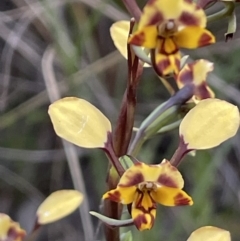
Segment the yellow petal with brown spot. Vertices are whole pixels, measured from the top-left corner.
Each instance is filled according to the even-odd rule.
[[[192,205],[193,203],[192,199],[187,193],[180,189],[176,188],[167,187],[161,186],[163,187],[159,187],[156,191],[152,191],[151,194],[152,197],[154,201],[163,205],[168,206],[175,206],[188,205]]]
[[[123,187],[121,188],[135,186],[143,182],[151,182],[170,187],[182,188],[184,184],[184,182],[181,173],[173,166],[166,160],[163,160],[161,164],[155,165],[148,165],[142,162],[140,162],[132,166],[128,169],[125,172],[121,178],[119,182],[118,187]]]
[[[155,48],[157,43],[157,27],[155,26],[147,26],[137,31],[133,34],[130,37],[128,43],[138,46],[141,46],[152,49],[153,48]]]
[[[37,211],[38,223],[42,225],[54,222],[59,220],[67,216],[76,210],[83,200],[83,196],[79,191],[75,190],[60,190],[53,193],[45,199],[43,203],[40,205]]]
[[[137,188],[134,186],[130,186],[132,187],[118,187],[115,189],[109,191],[104,194],[102,198],[105,199],[110,199],[111,201],[118,202],[124,204],[129,204],[133,202],[135,193]]]
[[[143,208],[139,207],[139,202],[141,201],[142,193],[136,193],[134,199],[131,210],[131,215],[133,219],[135,225],[140,231],[147,230],[151,229],[154,223],[156,215],[156,207],[155,205],[151,205],[148,210],[144,210]]]
[[[181,60],[180,52],[178,51],[174,54],[170,55],[166,55],[161,53],[159,53],[158,49],[156,49],[155,54],[155,64],[158,71],[161,76],[165,76],[171,73],[173,73],[178,74],[180,69],[180,58]]]
[[[56,134],[62,138],[76,145],[87,148],[98,148],[104,147],[106,140],[107,142],[108,133],[111,132],[111,125],[108,119],[94,106],[86,100],[73,97],[67,97],[57,101],[50,105],[49,110],[49,114],[55,130]]]
[[[184,118],[180,125],[179,133],[183,140],[189,150],[194,149],[196,150],[201,149],[205,149],[212,148],[220,144],[235,135],[239,127],[239,111],[237,107],[225,101],[213,98],[200,101]]]
[[[196,26],[189,26],[178,32],[176,34],[173,38],[174,38],[174,40],[179,47],[184,48],[192,49],[208,45],[214,43],[215,43],[215,38],[210,31],[207,30],[203,28]]]
[[[158,178],[157,184],[158,182],[160,185],[170,187],[182,189],[184,185],[184,181],[182,176],[178,169],[170,164],[170,162],[165,159],[160,164],[162,168],[162,172]]]
[[[140,20],[139,25],[139,29],[145,26],[152,25],[157,25],[163,23],[164,21],[176,19],[181,25],[188,26],[188,25],[206,27],[206,17],[204,11],[200,8],[193,2],[188,1],[184,0],[149,0],[143,10],[143,13]]]
[[[179,88],[180,89],[186,85],[192,83],[193,83],[195,87],[193,99],[195,103],[198,103],[201,99],[214,98],[214,93],[209,86],[208,86],[206,81],[208,73],[213,70],[213,63],[203,59],[202,59],[186,64],[183,68],[179,73],[176,81]]]

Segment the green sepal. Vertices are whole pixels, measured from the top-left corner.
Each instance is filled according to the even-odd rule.
[[[142,48],[142,47],[134,45],[131,45],[132,48],[136,55],[137,56],[138,56],[140,60],[144,62],[150,64],[148,65],[152,65],[152,63],[150,57],[148,55],[148,51],[143,49]]]
[[[133,219],[119,220],[110,218],[99,213],[92,211],[89,212],[89,213],[94,216],[96,217],[104,223],[111,226],[115,227],[119,227],[128,226],[133,224]]]
[[[121,157],[120,156],[119,160],[121,164],[124,168],[125,170],[129,169],[132,165],[135,165],[133,164],[137,162],[137,161],[134,157],[127,155],[125,155]]]
[[[167,110],[163,113],[155,120],[149,125],[147,127],[144,132],[145,132],[145,139],[147,139],[152,136],[156,134],[161,128],[170,124],[174,122],[175,119],[176,121],[178,114],[178,106],[173,106]],[[162,106],[161,105],[153,111],[146,119],[142,124],[139,129],[141,130],[142,126],[145,126],[146,123],[149,123],[149,121]]]
[[[237,23],[235,11],[233,10],[228,19],[228,26],[227,33],[225,33],[225,40],[227,43],[228,39],[231,39],[236,31],[237,27]]]

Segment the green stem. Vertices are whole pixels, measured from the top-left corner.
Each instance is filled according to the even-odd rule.
[[[134,139],[129,149],[128,153],[133,156],[137,154],[145,140],[146,140],[146,134],[145,132],[148,127],[167,110],[174,106],[180,106],[192,97],[194,89],[194,85],[186,85],[167,101],[161,105],[142,123],[139,129],[136,134]]]
[[[211,15],[207,16],[207,22],[209,23],[223,18],[223,17],[231,15],[234,10],[235,6],[233,2],[224,2],[225,6],[224,9],[223,9],[220,11]]]
[[[182,120],[183,119],[181,119],[177,121],[161,128],[157,133],[157,134],[161,134],[172,130],[178,127],[180,124]]]

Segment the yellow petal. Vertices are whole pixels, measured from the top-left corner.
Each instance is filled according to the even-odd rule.
[[[2,241],[6,240],[7,241],[22,241],[24,238],[26,234],[25,230],[21,229],[19,223],[13,221],[8,215],[1,213],[0,214],[0,240]]]
[[[205,29],[195,26],[189,26],[180,31],[174,36],[174,40],[177,44],[180,47],[185,48],[192,49],[208,45],[214,43],[215,43],[215,38],[211,33],[211,32]]]
[[[200,101],[192,110],[191,109],[188,113],[184,118],[180,125],[180,129],[179,131],[188,149],[206,149],[214,147],[219,145],[219,144],[235,135],[239,127],[239,111],[237,107],[225,101],[217,99],[208,99]]]
[[[48,197],[44,200],[44,201],[39,207],[37,211],[38,223],[42,225],[54,222],[63,218],[75,211],[82,202],[83,200],[83,196],[79,191],[75,190],[61,190],[53,193]]]
[[[206,25],[206,17],[204,11],[200,8],[194,3],[189,1],[177,0],[150,0],[143,9],[143,13],[139,23],[139,29],[145,26],[152,25],[157,25],[165,20],[173,20],[175,19],[183,25],[195,25],[203,27],[207,26]]]
[[[49,110],[49,114],[55,130],[56,134],[66,140],[76,145],[83,147],[89,148],[104,147],[104,144],[107,140],[107,136],[110,131],[111,133],[111,125],[108,119],[94,106],[85,100],[72,97],[67,97],[57,101],[50,105]]]
[[[134,186],[130,186],[132,187],[117,187],[116,189],[109,191],[104,194],[102,198],[104,199],[108,198],[112,201],[117,202],[124,204],[129,204],[133,202],[135,193],[137,188]]]
[[[163,205],[168,206],[175,206],[188,205],[192,205],[193,203],[192,198],[183,191],[182,190],[177,188],[166,187],[162,186],[164,187],[159,187],[156,191],[152,191],[151,194],[153,200]]]
[[[229,232],[225,230],[216,227],[210,226],[206,226],[198,229],[191,234],[187,241],[225,241],[231,241],[231,237]]]
[[[139,207],[139,202],[142,196],[141,197],[141,193],[136,193],[135,196],[134,201],[132,205],[131,211],[131,215],[134,221],[135,226],[141,231],[143,230],[150,229],[151,229],[154,223],[156,215],[156,206],[151,205],[148,210],[144,210],[143,208]]]
[[[110,29],[110,34],[115,46],[123,56],[127,59],[128,54],[127,53],[127,48],[128,36],[130,28],[130,22],[128,21],[120,21],[113,23]]]
[[[152,49],[153,48],[155,48],[157,43],[157,35],[158,35],[157,31],[157,27],[155,26],[147,26],[137,31],[131,36],[130,37],[128,42],[131,44],[138,46],[141,46]]]

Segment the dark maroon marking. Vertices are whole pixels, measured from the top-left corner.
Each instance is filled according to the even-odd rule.
[[[199,20],[195,17],[194,16],[194,15],[187,12],[182,12],[181,16],[179,17],[179,21],[183,23],[184,25],[191,26],[198,26],[199,24]]]
[[[178,187],[176,183],[173,179],[173,177],[171,177],[166,174],[161,174],[163,175],[160,175],[157,181],[158,183],[163,185],[164,186],[176,188]]]
[[[188,205],[189,205],[191,200],[188,198],[186,198],[182,195],[184,194],[179,193],[178,195],[174,197],[174,201],[175,205],[179,206]]]
[[[136,203],[135,204],[136,208],[140,210],[144,213],[150,213],[152,210],[157,208],[156,202],[153,199],[151,195],[150,196],[151,191],[147,191],[147,194],[142,192],[142,191],[137,190],[137,192],[138,192],[140,196]],[[151,206],[146,209],[142,206],[142,202],[143,198],[144,195],[148,195],[150,198],[152,202],[152,206]]]
[[[141,46],[142,44],[145,40],[145,36],[144,32],[140,32],[139,34],[133,35],[133,36],[130,42],[129,43],[134,45]]]
[[[163,15],[159,12],[158,12],[152,17],[151,17],[150,21],[146,24],[148,25],[156,25],[162,22],[164,19]]]
[[[170,66],[170,62],[167,58],[166,60],[161,61],[157,63],[156,62],[156,66],[161,74],[162,72],[163,74],[163,70],[164,70]]]
[[[184,70],[184,71],[180,73],[179,77],[179,81],[183,84],[185,85],[186,84],[193,82],[193,72],[190,70]]]
[[[204,81],[201,85],[197,86],[196,87],[196,94],[194,95],[201,97],[199,98],[203,99],[211,98],[210,92],[208,91],[206,82]]]
[[[141,225],[143,224],[147,224],[146,214],[150,215],[151,219],[150,228],[153,226],[155,219],[155,217],[149,212],[144,212],[144,213],[139,215],[134,219],[134,223],[137,228],[140,229]]]
[[[139,215],[134,219],[134,223],[138,230],[139,229],[140,229],[143,223],[146,224],[147,224],[147,220],[144,214],[143,215]]]
[[[200,47],[211,44],[211,40],[212,40],[211,36],[207,33],[203,33],[200,39],[199,38],[198,46]]]
[[[113,192],[115,193],[108,193],[109,197],[108,197],[111,201],[118,202],[120,201],[120,196],[121,196],[120,192],[116,190],[116,191]]]
[[[176,58],[175,59],[175,64],[177,67],[179,71],[180,68],[180,60]]]
[[[20,238],[23,239],[25,236],[25,232],[22,230],[16,229],[15,227],[11,227],[8,231],[7,238],[7,240],[16,240]]]
[[[138,173],[134,174],[132,176],[132,173],[130,178],[128,175],[126,177],[130,180],[126,183],[128,184],[119,184],[120,187],[127,187],[134,186],[144,181],[144,177],[143,177],[142,173]]]
[[[138,194],[139,192],[141,196],[136,204],[136,208],[140,210],[145,213],[149,213],[152,210],[157,208],[157,204],[156,203],[153,199],[151,195],[150,196],[151,191],[147,191],[147,194],[142,192],[142,191],[137,190]],[[144,195],[148,195],[150,198],[152,202],[152,206],[150,207],[147,208],[149,209],[145,209],[142,205],[142,203],[143,197]]]
[[[231,40],[232,39],[234,34],[232,33],[228,33],[226,34],[225,35],[225,42],[226,42],[230,39]]]
[[[190,3],[194,2],[191,0],[184,0],[184,2]]]
[[[166,42],[166,38],[159,36],[158,35],[158,40],[159,38],[161,42],[162,39],[162,43],[158,50],[158,52],[164,55],[168,55],[167,56],[175,54],[179,51],[179,49],[173,38],[171,38],[173,43],[174,43],[175,47],[175,48],[174,50],[170,52],[166,52],[165,50],[166,46],[165,48]]]

